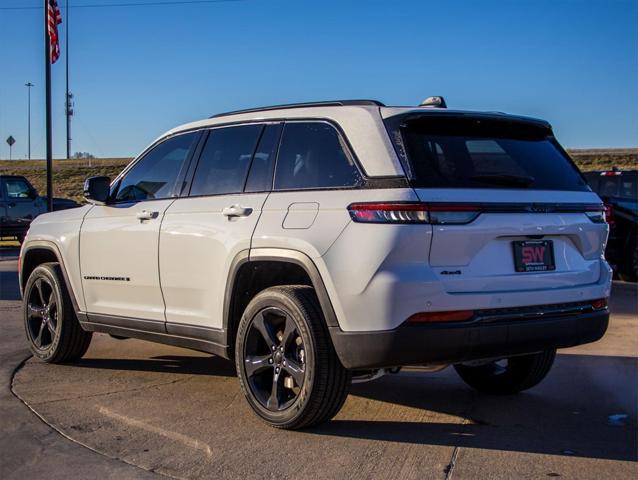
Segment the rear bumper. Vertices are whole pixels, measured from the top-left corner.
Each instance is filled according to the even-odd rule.
[[[373,332],[344,332],[338,327],[330,327],[330,334],[337,353],[343,365],[350,369],[364,369],[435,363],[456,363],[472,360],[529,353],[552,348],[564,348],[592,342],[601,338],[607,329],[609,316],[608,308],[570,316],[545,316],[533,319],[519,319],[479,320],[471,322],[443,323],[424,325],[403,325],[394,330]]]

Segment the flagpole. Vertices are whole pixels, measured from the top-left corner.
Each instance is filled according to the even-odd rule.
[[[53,209],[52,167],[52,147],[51,116],[51,61],[50,42],[48,26],[48,21],[49,17],[48,12],[48,0],[44,0],[44,26],[45,48],[45,116],[46,142],[46,169],[47,191],[47,209],[50,213]]]
[[[65,106],[66,118],[66,158],[71,159],[71,117],[70,112],[71,106],[71,102],[69,94],[69,26],[70,28],[69,19],[69,1],[66,0],[66,27],[65,44],[66,50],[65,54],[66,72],[66,94],[65,98],[66,102]]]

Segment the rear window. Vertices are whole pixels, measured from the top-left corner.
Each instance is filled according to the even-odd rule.
[[[548,190],[588,191],[589,187],[569,158],[559,147],[546,128],[538,125],[479,118],[450,118],[429,115],[409,119],[396,117],[386,120],[390,136],[414,186],[430,188],[516,188]]]

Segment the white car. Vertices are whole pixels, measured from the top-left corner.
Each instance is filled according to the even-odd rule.
[[[603,256],[608,230],[601,204],[543,120],[501,114],[446,110],[441,97],[417,107],[387,107],[377,101],[341,101],[289,105],[232,112],[175,128],[157,139],[114,180],[94,176],[85,183],[86,207],[38,216],[32,225],[21,251],[20,284],[23,292],[26,333],[34,356],[51,363],[77,361],[88,349],[92,332],[106,332],[118,338],[135,338],[200,350],[234,360],[244,395],[257,415],[274,427],[294,429],[314,425],[334,417],[345,401],[350,383],[374,378],[407,365],[427,365],[431,371],[451,364],[471,387],[492,394],[514,393],[532,387],[546,377],[557,349],[595,341],[607,330],[611,272]]]

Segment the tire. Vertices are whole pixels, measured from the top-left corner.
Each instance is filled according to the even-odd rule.
[[[269,288],[256,295],[247,306],[238,326],[235,349],[235,360],[241,388],[249,404],[258,417],[271,426],[284,429],[299,429],[319,424],[328,420],[338,413],[346,399],[351,379],[350,373],[341,365],[332,344],[315,291],[309,286],[279,286]]]
[[[500,395],[513,394],[532,388],[542,381],[551,369],[556,355],[556,350],[552,349],[538,353],[508,358],[506,366],[502,366],[500,361],[477,366],[472,366],[461,364],[453,365],[456,371],[466,384],[483,393]]]
[[[26,335],[32,354],[41,360],[48,363],[66,363],[78,360],[85,354],[90,344],[92,333],[83,331],[74,312],[70,296],[58,263],[45,263],[35,268],[29,277],[24,289],[23,304],[23,315]]]

